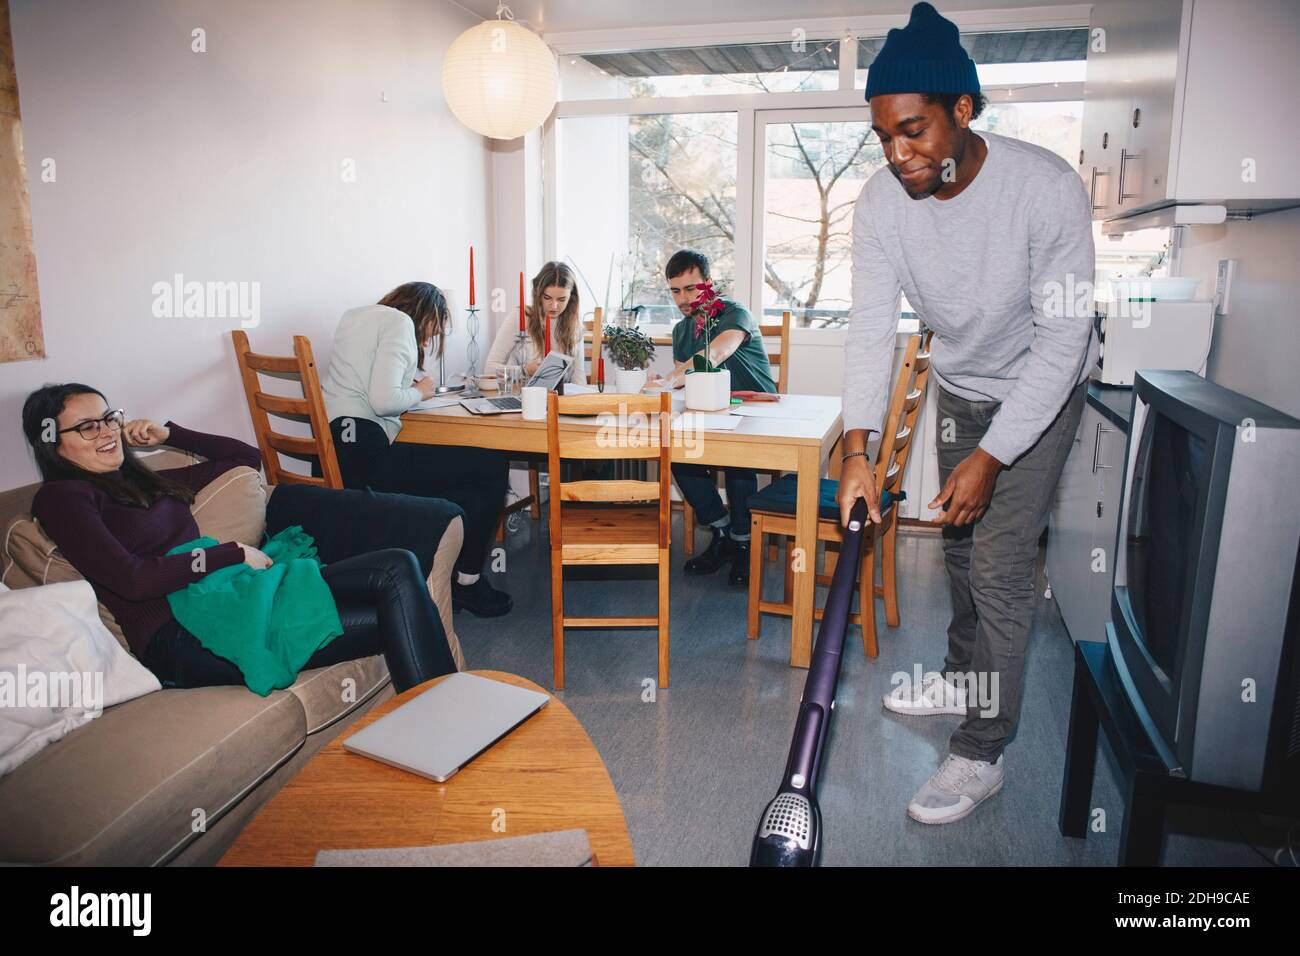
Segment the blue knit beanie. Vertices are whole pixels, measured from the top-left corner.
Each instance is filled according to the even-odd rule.
[[[959,42],[959,30],[954,23],[940,15],[929,2],[917,2],[912,9],[906,28],[890,30],[880,52],[868,68],[865,96],[868,100],[877,95],[905,93],[979,94],[980,87],[976,66]]]

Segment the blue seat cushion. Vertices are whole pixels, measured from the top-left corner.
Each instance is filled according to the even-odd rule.
[[[756,511],[792,515],[796,514],[797,475],[786,475],[750,497],[748,504],[751,511]],[[840,510],[837,502],[838,480],[822,478],[820,482],[819,495],[819,518],[840,521]],[[884,491],[880,505],[882,517],[897,502],[906,499],[906,492],[893,493]]]

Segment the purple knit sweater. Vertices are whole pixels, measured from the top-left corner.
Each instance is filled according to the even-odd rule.
[[[80,480],[57,480],[44,483],[33,498],[32,513],[71,565],[90,582],[99,600],[113,613],[135,655],[140,656],[156,632],[173,617],[165,596],[202,578],[206,573],[243,562],[241,543],[256,546],[261,542],[228,542],[206,550],[205,572],[193,571],[193,557],[187,553],[166,557],[167,550],[200,536],[189,506],[172,497],[162,497],[149,508],[118,503],[93,483]],[[169,422],[169,446],[201,455],[208,461],[159,472],[197,491],[226,471],[241,465],[261,469],[259,450],[235,439],[195,432]]]

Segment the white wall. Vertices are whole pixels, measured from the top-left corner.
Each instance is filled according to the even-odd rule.
[[[1263,215],[1248,221],[1185,228],[1180,253],[1180,274],[1201,278],[1201,296],[1213,295],[1219,259],[1236,258],[1238,263],[1231,293],[1230,315],[1217,317],[1206,378],[1294,416],[1300,417],[1300,373],[1296,372],[1300,351],[1300,219],[1300,208]]]
[[[619,309],[622,293],[619,267],[629,248],[629,125],[627,116],[567,118],[555,123],[560,163],[556,173],[557,255],[575,265],[580,272],[581,308],[584,315],[607,303],[611,312]]]
[[[97,386],[129,413],[251,439],[251,428],[228,337],[239,318],[154,318],[152,286],[181,272],[187,280],[260,282],[261,323],[248,331],[255,350],[288,352],[293,333],[310,335],[322,367],[328,359],[332,329],[345,308],[375,301],[397,283],[419,279],[439,283],[459,308],[466,303],[468,245],[476,245],[481,296],[487,271],[487,143],[451,117],[439,90],[443,53],[458,34],[478,21],[470,13],[437,0],[10,0],[48,359],[0,365],[0,489],[36,478],[18,426],[23,397],[45,382],[78,380]],[[448,342],[448,371],[464,367],[463,329]],[[207,53],[191,52],[191,30],[206,29]],[[57,161],[57,181],[40,181],[44,157]],[[343,182],[342,163],[355,160],[356,183]]]
[[[616,264],[611,275],[611,261],[626,254],[629,242],[629,121],[627,116],[567,118],[553,123],[560,160],[555,176],[556,256],[575,264],[581,273],[582,311],[585,316],[608,301],[609,311],[617,310],[621,300],[620,279]],[[584,59],[562,56],[558,58],[562,98],[614,98],[624,94],[622,79],[605,74]]]
[[[539,270],[544,260],[542,237],[542,152],[540,131],[535,130],[513,140],[489,140],[493,266],[488,276],[494,290],[502,291],[497,301],[502,307],[498,309],[489,294],[483,324],[489,331],[480,359],[485,359],[496,331],[502,321],[517,322],[519,302],[519,272],[524,272],[524,295],[527,300],[533,275]]]

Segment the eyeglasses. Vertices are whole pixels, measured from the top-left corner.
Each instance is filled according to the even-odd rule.
[[[100,437],[104,428],[114,431],[120,431],[125,421],[124,411],[119,409],[108,412],[102,418],[84,421],[74,426],[58,430],[58,434],[75,430],[85,441],[95,441]]]

